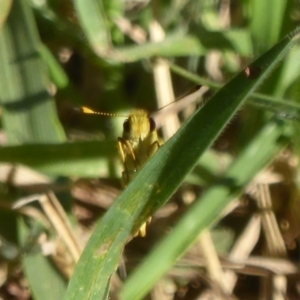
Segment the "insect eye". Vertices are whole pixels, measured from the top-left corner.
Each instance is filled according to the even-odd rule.
[[[151,118],[149,118],[150,130],[150,132],[152,132],[156,129],[156,125],[155,121]]]
[[[123,128],[124,132],[129,133],[131,128],[130,129],[130,124],[129,120],[126,120],[123,124]]]

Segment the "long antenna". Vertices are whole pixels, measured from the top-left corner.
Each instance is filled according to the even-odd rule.
[[[83,106],[82,107],[76,108],[75,109],[75,110],[81,112],[79,113],[87,114],[91,114],[104,116],[109,117],[127,117],[129,116],[125,114],[111,113],[96,111],[93,110],[87,107]]]
[[[187,93],[173,102],[154,112],[151,116],[155,121],[158,129],[162,124],[163,124],[165,119],[168,114],[172,113],[176,113],[183,109],[189,104],[194,102],[199,99],[205,94],[209,87],[198,85],[192,89]]]

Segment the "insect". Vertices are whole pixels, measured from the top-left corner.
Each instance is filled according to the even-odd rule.
[[[153,156],[162,144],[162,142],[158,136],[154,119],[150,117],[148,113],[144,110],[133,110],[131,114],[127,115],[119,114],[113,114],[94,111],[86,107],[82,107],[81,112],[85,114],[93,114],[107,116],[128,117],[123,124],[123,136],[118,138],[118,146],[121,159],[125,170],[122,173],[122,183],[125,188],[133,179],[149,158]],[[186,105],[187,102],[195,101],[203,93],[201,86],[197,86],[176,101],[177,104]],[[143,224],[136,234],[144,237],[146,234],[146,224],[151,221],[150,217],[147,222]]]
[[[131,113],[128,118],[123,125],[123,136],[118,139],[118,144],[120,153],[124,167],[123,175],[122,176],[123,180],[123,184],[126,186],[135,176],[140,169],[145,163],[158,149],[161,145],[158,138],[155,121],[150,117],[146,111],[142,110],[136,110]]]
[[[118,138],[118,146],[121,159],[125,170],[122,173],[122,183],[125,188],[133,179],[141,168],[151,156],[153,156],[158,149],[162,144],[158,137],[155,121],[151,118],[147,112],[143,110],[134,110],[128,117],[123,124],[123,136]],[[93,114],[109,116],[124,116],[120,114],[110,114],[94,111],[86,107],[82,107],[81,111],[86,114]],[[136,235],[139,235],[143,237],[146,235],[146,223],[144,223]],[[151,218],[147,221],[150,222]]]

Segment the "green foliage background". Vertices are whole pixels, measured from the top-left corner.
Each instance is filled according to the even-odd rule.
[[[125,283],[120,293],[121,299],[142,299],[151,289],[157,280],[166,273],[194,242],[203,229],[216,223],[222,211],[231,200],[242,192],[244,187],[288,144],[297,156],[299,149],[298,126],[300,107],[298,103],[300,88],[299,80],[300,64],[297,26],[300,18],[300,7],[296,1],[273,0],[231,1],[226,22],[220,13],[225,2],[208,0],[134,2],[114,0],[34,1],[25,0],[15,1],[1,0],[0,5],[0,94],[2,133],[7,139],[0,149],[1,164],[23,164],[50,177],[53,183],[63,177],[64,183],[70,183],[75,177],[114,178],[118,175],[115,140],[121,130],[118,121],[81,116],[72,111],[75,106],[86,105],[105,112],[123,112],[139,106],[151,111],[156,110],[155,89],[152,72],[156,57],[165,57],[170,65],[176,94],[181,94],[196,83],[209,86],[213,92],[211,98],[202,109],[197,111],[148,163],[97,224],[71,279],[68,289],[66,281],[39,251],[26,255],[20,251],[37,225],[13,213],[3,204],[10,204],[24,196],[24,191],[14,187],[8,176],[1,177],[1,235],[19,255],[9,259],[2,245],[0,254],[7,260],[21,259],[35,299],[106,299],[109,291],[109,281],[117,267],[124,247],[132,234],[143,222],[167,201],[183,181],[187,182],[196,173],[191,173],[194,167],[201,167],[204,171],[196,176],[193,182],[197,185],[206,185],[205,193],[182,217],[173,229],[145,259]],[[231,165],[221,174],[209,148],[244,104],[245,108],[239,114],[239,123],[232,138],[224,139],[231,145],[225,150],[230,156]],[[97,133],[99,141],[78,141],[68,142],[67,138],[79,123],[86,131]],[[117,26],[123,19],[139,27],[146,39],[138,43]],[[154,21],[159,22],[165,32],[165,39],[154,44],[149,37],[149,28]],[[208,57],[213,51],[219,54],[221,77],[217,78],[207,66]],[[72,202],[69,196],[60,196],[66,210],[72,220]],[[253,61],[248,70],[255,75],[247,75],[243,70]]]

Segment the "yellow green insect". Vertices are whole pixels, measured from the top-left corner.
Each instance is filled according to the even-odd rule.
[[[122,183],[125,188],[135,176],[148,159],[158,150],[162,143],[159,141],[156,129],[156,124],[146,111],[142,110],[134,110],[128,117],[123,124],[123,133],[122,137],[118,138],[118,143],[119,151],[124,168],[122,175]],[[94,111],[86,107],[82,107],[82,112],[86,114],[93,114],[109,116],[121,116],[123,115],[110,114]],[[146,235],[146,222],[139,230],[137,234],[143,237]]]

